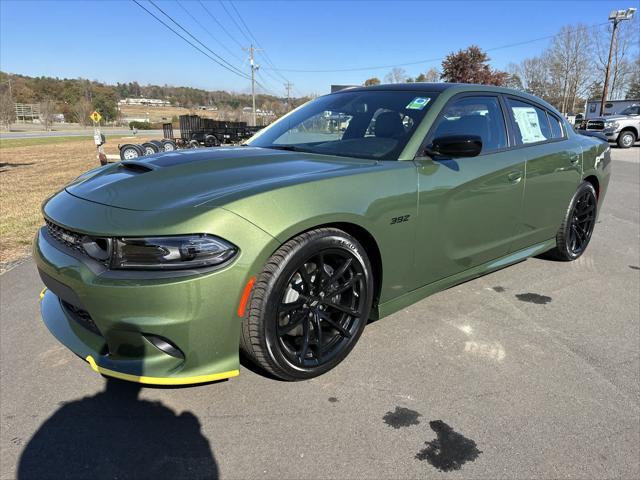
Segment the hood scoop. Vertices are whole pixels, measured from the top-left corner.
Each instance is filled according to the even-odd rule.
[[[126,161],[121,161],[119,165],[120,168],[132,173],[146,173],[154,170],[155,167],[147,163],[136,161],[132,161],[128,160]]]

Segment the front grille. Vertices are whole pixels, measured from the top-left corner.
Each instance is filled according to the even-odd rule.
[[[101,336],[102,335],[99,329],[88,312],[73,305],[60,299],[60,301],[63,307],[72,319],[74,320],[83,327],[95,334]]]
[[[587,130],[604,130],[604,121],[600,120],[589,120],[587,123]]]
[[[111,252],[111,240],[106,238],[93,238],[81,233],[72,231],[58,225],[50,221],[45,219],[47,230],[50,236],[60,243],[84,255],[100,262],[107,266]]]

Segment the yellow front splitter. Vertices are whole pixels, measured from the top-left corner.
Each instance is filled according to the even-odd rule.
[[[186,377],[158,377],[140,376],[123,373],[100,367],[95,361],[93,357],[89,355],[86,360],[95,372],[111,377],[144,384],[159,385],[182,385],[204,383],[231,378],[239,375],[239,370],[234,370],[215,374]]]

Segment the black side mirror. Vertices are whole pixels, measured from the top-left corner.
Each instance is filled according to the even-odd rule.
[[[462,157],[473,157],[479,155],[482,150],[482,138],[476,135],[452,135],[437,138],[433,140],[431,144],[426,147],[425,152],[428,156],[453,158]]]

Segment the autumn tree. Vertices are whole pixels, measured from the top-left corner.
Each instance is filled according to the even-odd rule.
[[[40,121],[43,126],[44,130],[50,130],[54,117],[56,105],[51,99],[45,98],[39,105],[39,117]]]
[[[437,83],[440,79],[440,73],[437,69],[432,67],[425,73],[421,73],[417,76],[415,81],[418,82]]]
[[[472,45],[465,50],[459,50],[458,52],[449,54],[442,63],[442,77],[446,82],[459,83],[472,83],[494,85],[503,85],[507,79],[508,73],[501,71],[492,69],[488,64],[490,57],[477,46]]]
[[[372,77],[364,81],[364,86],[369,86],[378,85],[381,83],[379,79],[376,77]]]
[[[395,67],[386,75],[384,79],[386,83],[404,83],[408,77],[406,71],[401,68]]]
[[[7,87],[6,91],[2,91],[0,94],[0,125],[4,127],[9,130],[10,126],[15,120],[15,105],[14,100]]]
[[[91,102],[86,97],[82,97],[75,103],[72,110],[76,120],[82,127],[86,126],[89,122],[89,116],[93,110],[93,106]]]

